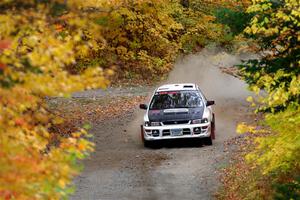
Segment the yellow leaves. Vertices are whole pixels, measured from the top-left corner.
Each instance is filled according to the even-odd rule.
[[[291,100],[298,102],[299,94],[299,85],[296,76],[298,76],[296,68],[300,62],[296,55],[299,50],[299,45],[296,44],[299,42],[299,32],[295,31],[300,25],[298,16],[300,7],[299,1],[284,0],[280,5],[271,7],[267,4],[273,4],[275,3],[264,0],[262,1],[254,2],[253,6],[250,6],[249,11],[255,14],[251,22],[251,25],[246,28],[244,32],[256,37],[259,41],[263,43],[263,50],[269,53],[263,58],[261,62],[257,63],[257,68],[253,68],[252,72],[245,75],[253,82],[250,87],[252,89],[257,93],[262,88],[267,94],[263,99],[262,103],[273,110],[277,107],[281,106],[286,107]],[[294,55],[293,59],[290,55]],[[259,73],[257,77],[257,72]]]
[[[263,91],[258,101],[262,104],[262,108],[272,113],[267,115],[264,124],[268,126],[271,130],[266,137],[258,137],[255,141],[255,149],[249,154],[246,157],[248,161],[258,166],[261,170],[263,175],[271,175],[272,178],[290,173],[298,172],[299,160],[300,156],[299,152],[300,146],[300,113],[299,107],[300,83],[299,69],[300,63],[298,55],[299,49],[299,31],[300,23],[299,19],[300,13],[300,4],[298,0],[285,0],[278,4],[272,1],[264,0],[259,0],[249,7],[248,12],[254,14],[251,25],[246,28],[245,32],[252,36],[256,37],[262,45],[262,51],[267,52],[262,58],[253,62],[249,62],[245,69],[245,78],[251,86],[254,91]],[[237,128],[238,132],[260,133],[260,127],[249,126],[245,124],[240,124]],[[249,102],[253,102],[253,98],[249,98]],[[271,7],[269,4],[275,4]]]
[[[61,188],[65,188],[68,182],[64,179],[59,179],[58,184]]]
[[[121,55],[125,55],[127,52],[127,48],[123,46],[118,46],[116,49],[117,53]]]
[[[246,101],[252,104],[250,105],[253,107],[257,106],[256,105],[254,99],[252,96],[248,96],[250,97],[247,97]]]
[[[116,73],[111,69],[107,69],[105,72],[105,74],[109,76],[112,76]]]
[[[250,86],[250,90],[254,92],[256,92],[254,93],[258,95],[260,92],[260,88],[256,85],[252,85],[254,86]]]
[[[63,118],[59,117],[55,117],[52,121],[52,122],[54,125],[57,124],[62,124],[64,122]],[[39,121],[43,122],[47,122],[44,115],[42,115],[42,118],[39,118]]]
[[[236,132],[240,134],[248,133],[257,134],[267,133],[269,131],[263,130],[265,129],[260,129],[256,126],[251,125],[247,125],[247,124],[243,122],[244,123],[239,123],[236,129]]]
[[[264,174],[268,174],[273,172],[282,173],[289,172],[294,169],[297,165],[299,156],[300,140],[299,134],[300,117],[300,111],[298,107],[298,109],[288,108],[286,111],[275,114],[270,114],[266,116],[266,122],[271,128],[274,133],[266,137],[262,137],[257,139],[258,146],[255,149],[251,154],[247,155],[247,159],[258,164],[262,167]]]
[[[291,83],[290,84],[289,91],[290,91],[292,95],[300,94],[300,76],[299,74],[297,78],[295,75],[292,79]]]
[[[47,198],[58,199],[65,197],[66,193],[64,189],[70,184],[72,178],[78,171],[75,165],[75,160],[84,158],[93,148],[93,144],[83,139],[87,133],[81,130],[72,137],[72,133],[58,133],[53,124],[62,124],[62,119],[49,112],[44,98],[51,96],[65,96],[71,92],[91,88],[106,87],[108,83],[102,70],[98,67],[92,67],[85,66],[81,69],[77,69],[77,62],[83,59],[89,59],[94,50],[103,48],[99,26],[95,26],[85,13],[76,13],[70,9],[68,16],[59,18],[51,16],[46,5],[33,9],[27,9],[27,7],[21,7],[15,10],[8,10],[0,15],[0,144],[0,198],[2,198],[2,191],[7,191],[12,194],[12,199],[43,199]],[[87,37],[87,33],[83,31],[88,29],[92,34],[97,33],[92,39]],[[28,1],[28,7],[36,5]],[[112,73],[107,69],[107,73]],[[58,191],[59,186],[62,190]]]
[[[238,125],[236,129],[236,132],[240,134],[243,134],[244,133],[253,131],[253,127],[250,127],[245,124],[245,123],[242,123],[238,124]]]

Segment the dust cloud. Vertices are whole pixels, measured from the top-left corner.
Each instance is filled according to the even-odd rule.
[[[224,50],[216,48],[207,48],[196,54],[186,56],[177,60],[174,67],[167,80],[160,84],[159,85],[171,83],[197,83],[208,100],[215,100],[216,104],[213,108],[216,118],[216,142],[221,142],[236,135],[235,129],[237,123],[241,121],[245,112],[248,108],[248,103],[244,100],[251,94],[247,89],[247,85],[242,81],[230,75],[221,72],[220,67],[231,67],[242,62],[240,61],[256,57],[255,55],[247,54],[232,55],[225,52]],[[138,111],[136,119],[132,123],[130,127],[132,129],[131,133],[134,133],[135,140],[138,139],[136,131],[139,126],[142,122],[144,111]]]

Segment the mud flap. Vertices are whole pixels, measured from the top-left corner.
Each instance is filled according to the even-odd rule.
[[[143,125],[139,126],[141,127],[141,137],[143,143],[144,141],[144,135],[143,131],[144,133],[143,129]]]
[[[214,141],[215,137],[215,116],[213,113],[213,119],[211,125],[211,137]]]

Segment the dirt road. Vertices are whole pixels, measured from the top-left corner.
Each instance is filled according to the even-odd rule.
[[[186,57],[182,60],[178,61],[167,82],[194,82],[198,84],[208,99],[212,99],[216,101],[214,109],[216,116],[216,139],[213,146],[204,146],[193,144],[176,142],[165,144],[162,148],[154,149],[145,149],[140,141],[139,134],[139,126],[142,121],[143,112],[137,109],[113,120],[106,121],[100,124],[95,124],[92,131],[96,145],[96,150],[89,159],[84,161],[84,172],[75,180],[76,192],[70,199],[124,200],[147,199],[151,200],[160,199],[172,200],[183,199],[212,199],[214,192],[218,186],[216,170],[227,165],[229,151],[224,142],[236,135],[235,130],[236,123],[241,120],[246,121],[250,116],[245,98],[249,95],[242,81],[220,72],[219,67],[231,66],[238,63],[247,57],[229,55],[221,51],[211,50],[205,50],[198,54]],[[97,92],[80,93],[85,98],[94,98]],[[142,92],[152,92],[150,88],[145,88]],[[130,95],[138,95],[137,91]]]

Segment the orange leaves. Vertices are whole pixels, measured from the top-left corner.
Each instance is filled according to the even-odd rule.
[[[105,87],[108,83],[104,76],[104,72],[97,66],[89,67],[85,65],[83,69],[77,70],[77,62],[83,59],[88,59],[98,44],[96,39],[101,38],[100,29],[88,18],[88,14],[79,12],[75,9],[70,10],[68,17],[56,17],[49,14],[50,10],[46,5],[33,4],[29,1],[26,7],[16,4],[19,8],[11,11],[9,6],[0,15],[0,167],[0,199],[62,199],[68,194],[66,189],[70,184],[73,176],[79,172],[75,164],[76,159],[81,159],[88,155],[93,149],[93,145],[84,139],[87,132],[73,129],[68,133],[53,128],[54,124],[62,124],[60,119],[48,109],[45,100],[47,96],[66,96],[69,92],[92,88]],[[97,33],[96,38],[87,37],[86,29],[91,33]],[[78,131],[77,137],[72,137],[72,133]],[[39,9],[32,9],[37,5]],[[11,38],[11,40],[3,39],[4,38]]]
[[[0,71],[5,69],[7,66],[6,64],[0,63]]]
[[[55,25],[55,30],[59,32],[63,31],[64,27],[62,26],[64,25],[58,24]]]
[[[11,41],[9,40],[0,40],[0,53],[4,50],[9,48],[11,45]]]
[[[0,40],[0,53],[6,49],[8,49],[11,45],[11,41],[9,40]],[[0,63],[0,71],[5,69],[7,66],[7,65],[1,62]]]
[[[9,190],[1,190],[0,188],[0,197],[4,199],[4,200],[8,200],[12,199],[16,197],[16,193]]]
[[[23,126],[25,124],[25,120],[22,118],[19,118],[15,119],[15,122],[16,126]]]

